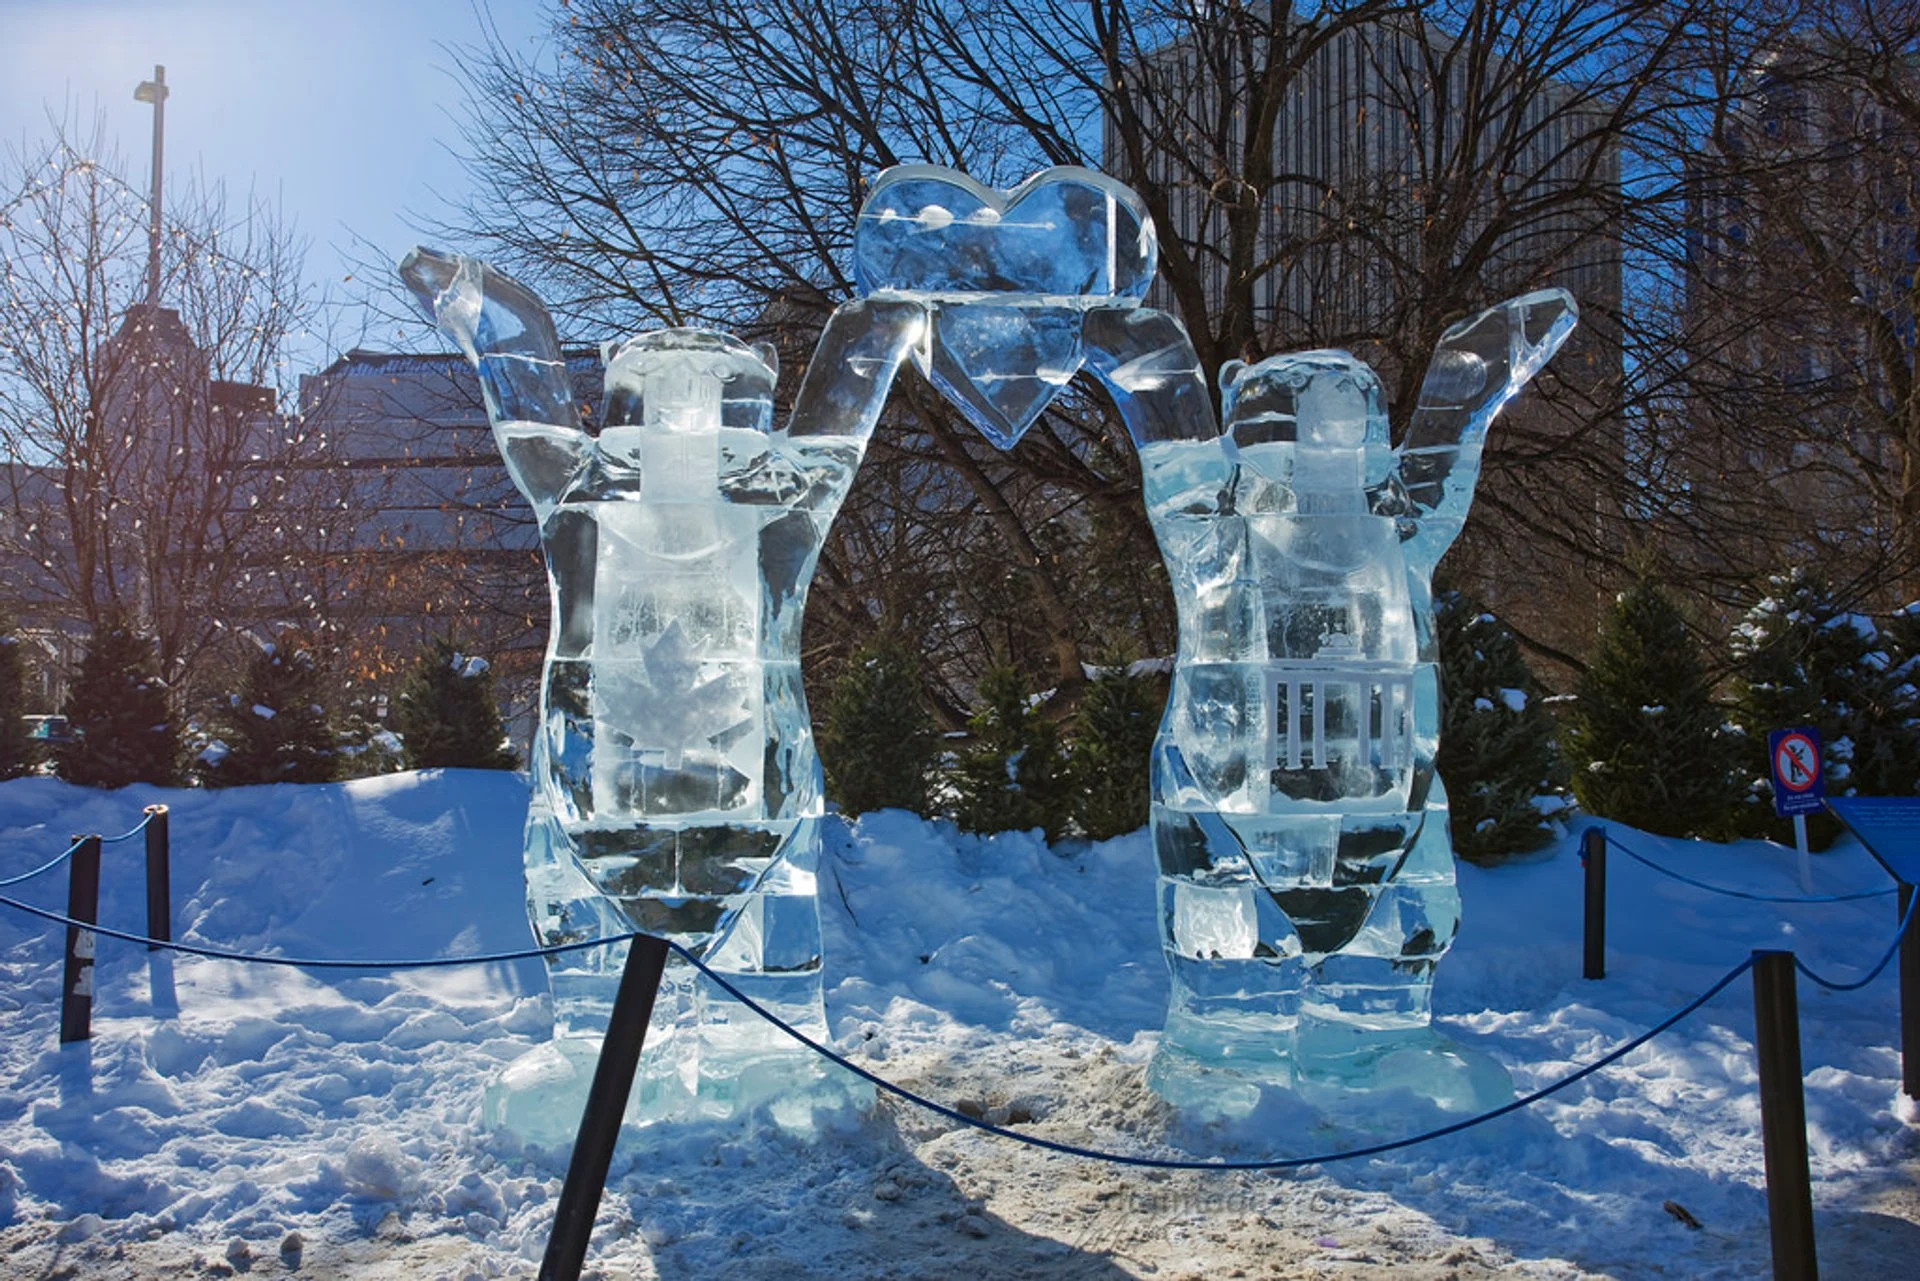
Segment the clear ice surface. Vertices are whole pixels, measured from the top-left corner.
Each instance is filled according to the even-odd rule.
[[[1144,295],[1153,278],[1158,251],[1151,220],[1135,193],[1096,171],[1072,167],[1046,169],[1007,193],[985,188],[959,172],[924,164],[891,168],[877,180],[858,216],[853,248],[856,283],[868,296],[911,298],[927,308],[931,319],[930,341],[916,359],[929,380],[1000,448],[1010,448],[1083,364],[1082,319],[1088,309],[1132,306]]]
[[[831,318],[786,430],[773,427],[774,354],[721,333],[687,329],[657,330],[605,347],[605,402],[597,433],[583,429],[549,313],[531,292],[476,260],[416,249],[400,272],[429,315],[476,364],[502,459],[538,518],[552,603],[525,849],[528,906],[538,938],[549,945],[638,928],[686,944],[754,999],[817,1037],[825,1038],[816,879],[824,798],[799,669],[800,632],[808,586],[829,524],[849,489],[894,372],[925,329],[920,308],[880,300],[845,305]],[[858,1094],[791,1040],[676,963],[658,999],[634,1102],[640,1117],[720,1116],[769,1101],[799,1123],[812,1105]],[[592,1038],[605,1027],[625,948],[568,952],[549,963],[557,1043],[509,1070],[487,1102],[490,1120],[546,1142],[570,1137],[590,1071]]]
[[[1507,1088],[1501,1071],[1430,1032],[1431,975],[1459,925],[1444,791],[1433,769],[1440,712],[1430,596],[1432,571],[1467,515],[1488,422],[1562,344],[1576,321],[1572,298],[1554,289],[1511,300],[1448,329],[1435,351],[1401,449],[1392,449],[1375,373],[1344,351],[1305,352],[1223,369],[1220,424],[1187,334],[1174,318],[1138,304],[1154,271],[1153,225],[1134,193],[1088,170],[1048,169],[1009,193],[992,193],[953,172],[918,166],[884,175],[858,220],[855,248],[858,282],[873,297],[920,298],[933,318],[925,372],[994,443],[1009,448],[1083,366],[1108,388],[1138,449],[1149,516],[1171,577],[1180,625],[1172,692],[1153,752],[1151,810],[1163,946],[1172,974],[1171,1009],[1150,1081],[1175,1102],[1240,1111],[1257,1103],[1259,1083],[1352,1092],[1405,1086],[1449,1108],[1481,1107]]]
[[[1295,353],[1222,370],[1223,431],[1212,440],[1141,440],[1139,448],[1147,507],[1169,570],[1182,627],[1170,701],[1154,752],[1152,824],[1172,1000],[1153,1084],[1172,1098],[1226,1106],[1210,1068],[1310,1089],[1408,1088],[1450,1108],[1476,1108],[1498,1100],[1505,1083],[1497,1068],[1430,1033],[1431,979],[1459,924],[1444,788],[1434,771],[1440,699],[1431,607],[1431,571],[1462,526],[1488,421],[1564,340],[1575,321],[1571,298],[1555,290],[1513,300],[1451,328],[1442,338],[1402,450],[1391,450],[1379,383],[1370,367],[1341,351]]]
[[[1467,515],[1488,422],[1562,344],[1576,321],[1571,297],[1548,290],[1495,306],[1443,334],[1400,449],[1391,448],[1375,374],[1343,351],[1300,352],[1222,370],[1222,424],[1180,322],[1140,303],[1155,270],[1154,226],[1136,195],[1097,172],[1053,168],[1002,194],[951,171],[916,165],[882,174],[855,225],[855,274],[863,296],[830,317],[784,431],[772,425],[773,355],[718,332],[661,330],[606,347],[606,402],[597,433],[582,428],[548,312],[529,291],[474,260],[415,250],[401,270],[423,307],[477,365],[501,455],[540,522],[553,603],[525,849],[529,906],[540,939],[558,943],[636,927],[682,941],[791,1023],[824,1037],[816,883],[822,794],[797,661],[806,592],[827,526],[847,492],[896,370],[908,355],[985,436],[1007,449],[1083,367],[1108,388],[1139,452],[1146,505],[1173,583],[1180,627],[1171,697],[1152,753],[1152,833],[1172,1006],[1149,1079],[1169,1099],[1207,1109],[1247,1110],[1265,1083],[1349,1093],[1406,1087],[1452,1109],[1485,1106],[1508,1088],[1500,1069],[1429,1031],[1431,979],[1459,924],[1443,789],[1432,768],[1440,720],[1429,580]],[[639,1084],[642,1115],[722,1115],[768,1100],[795,1119],[847,1086],[756,1018],[675,967],[662,991]],[[487,1104],[490,1119],[547,1142],[567,1137],[624,956],[609,948],[556,959],[551,968],[558,1037],[548,1050],[511,1066]]]

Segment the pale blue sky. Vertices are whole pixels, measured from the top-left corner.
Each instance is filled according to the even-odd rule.
[[[339,288],[355,236],[365,237],[394,258],[417,240],[406,215],[432,214],[465,188],[464,174],[447,149],[457,145],[465,94],[441,45],[474,45],[481,35],[472,0],[0,0],[0,145],[12,147],[47,134],[46,110],[67,103],[83,122],[98,106],[136,184],[148,183],[152,109],[133,100],[134,87],[164,63],[171,93],[166,108],[166,169],[175,178],[197,166],[209,180],[225,178],[232,197],[252,189],[280,203],[310,241],[309,276]],[[490,0],[491,19],[513,48],[528,49],[544,29],[546,5],[532,0]]]

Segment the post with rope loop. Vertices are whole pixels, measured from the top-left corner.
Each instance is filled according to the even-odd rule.
[[[171,939],[169,808],[162,803],[146,807],[145,835],[147,908],[147,935],[154,941],[147,944],[150,952]]]
[[[169,809],[164,803],[146,807],[143,825],[145,830],[147,910],[148,960],[151,1005],[156,1013],[178,1012],[178,1000],[174,982],[173,955],[165,946],[171,942],[170,844]]]
[[[1583,978],[1596,981],[1605,977],[1606,889],[1606,866],[1607,842],[1604,828],[1596,825],[1587,829],[1582,837],[1581,858],[1584,876]]]
[[[592,1226],[600,1201],[669,951],[665,939],[640,934],[631,942],[555,1215],[554,1225],[538,1276],[539,1281],[579,1281]]]
[[[1900,1034],[1902,1061],[1903,1092],[1909,1099],[1920,1099],[1920,927],[1909,924],[1900,942],[1898,959]],[[1915,886],[1902,881],[1898,888],[1897,902],[1900,921],[1906,924],[1915,893]]]
[[[1752,965],[1756,1022],[1756,1048],[1773,1272],[1775,1281],[1818,1281],[1812,1212],[1794,954],[1790,951],[1755,950]]]
[[[66,931],[60,1040],[63,1045],[90,1039],[96,940],[94,932],[77,925],[68,925]],[[75,848],[69,863],[69,891],[67,916],[91,924],[97,922],[101,839],[98,835],[74,835]]]

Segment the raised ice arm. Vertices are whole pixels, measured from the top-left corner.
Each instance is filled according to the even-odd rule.
[[[489,417],[494,422],[520,421],[578,430],[581,424],[560,344],[547,308],[530,290],[482,261],[462,255],[447,255],[423,247],[414,249],[400,265],[399,272],[423,311],[474,363],[479,372]]]
[[[418,247],[406,256],[398,270],[423,313],[467,355],[478,371],[487,413],[515,481],[538,512],[544,514],[565,491],[583,464],[586,440],[560,344],[547,308],[529,289],[477,259]],[[505,428],[522,424],[545,429],[530,436],[518,429],[509,436]]]
[[[799,388],[786,428],[788,436],[851,436],[864,443],[876,425],[892,383],[903,360],[927,341],[928,309],[918,301],[864,298],[843,303],[829,317]]]
[[[1420,391],[1419,402],[1399,452],[1398,474],[1412,508],[1410,515],[1418,531],[1408,550],[1430,569],[1455,539],[1471,504],[1487,428],[1499,411],[1555,354],[1576,326],[1578,310],[1566,290],[1548,289],[1511,299],[1449,327],[1437,344]]]
[[[1170,314],[1149,307],[1098,309],[1086,314],[1083,330],[1086,366],[1109,389],[1136,448],[1159,443],[1217,438],[1219,429],[1201,364],[1181,323]]]

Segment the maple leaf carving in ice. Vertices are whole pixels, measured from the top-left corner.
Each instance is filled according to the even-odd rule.
[[[700,657],[695,653],[679,620],[672,621],[643,655],[646,690],[621,719],[626,722],[637,744],[666,752],[665,768],[679,769],[686,750],[708,745],[712,740],[746,723],[751,713],[739,674],[728,669],[702,679]]]

